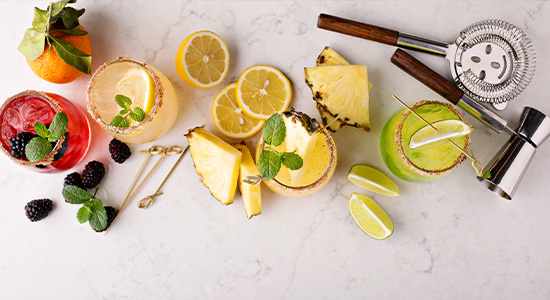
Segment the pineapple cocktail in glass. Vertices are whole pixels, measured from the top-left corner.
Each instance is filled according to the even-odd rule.
[[[387,122],[382,131],[380,144],[382,156],[389,169],[397,176],[405,180],[415,182],[429,182],[443,177],[448,174],[466,159],[466,155],[447,141],[429,146],[412,149],[410,145],[411,137],[418,131],[427,126],[423,121],[406,109],[402,109],[395,113]],[[463,115],[450,105],[439,101],[420,101],[410,108],[431,124],[446,120],[459,120],[465,123]],[[467,153],[469,148],[470,140],[469,134],[452,138],[450,139]]]
[[[178,107],[177,99],[173,88],[167,77],[157,69],[145,63],[138,62],[127,57],[121,57],[103,64],[94,74],[88,84],[87,95],[87,107],[92,118],[98,122],[102,128],[121,141],[129,143],[143,143],[153,141],[167,132],[172,126],[176,118]],[[125,105],[116,100],[121,95],[130,100],[132,104]],[[142,114],[141,118],[135,118],[132,113]]]

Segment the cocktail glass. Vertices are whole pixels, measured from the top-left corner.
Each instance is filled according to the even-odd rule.
[[[282,166],[278,174],[274,179],[264,182],[271,190],[281,195],[289,197],[297,197],[308,196],[322,189],[329,181],[333,175],[336,168],[337,156],[336,144],[328,131],[325,129],[320,132],[321,136],[317,140],[310,158],[307,164],[301,168],[305,168],[304,174],[298,182],[291,184],[290,172],[288,168]],[[258,160],[259,154],[264,148],[265,144],[261,136],[256,148],[256,160]],[[271,148],[277,151],[284,151],[286,144],[284,141],[281,145]]]
[[[127,143],[143,143],[155,140],[167,132],[172,126],[176,118],[178,107],[176,95],[170,82],[166,76],[157,69],[146,63],[138,62],[126,56],[104,63],[94,74],[88,84],[87,93],[87,108],[93,119],[105,130],[110,134],[120,140]],[[153,86],[148,89],[152,92],[150,109],[142,108],[146,114],[142,122],[131,121],[130,126],[123,128],[110,125],[111,121],[123,109],[115,102],[115,95],[122,94],[132,100],[132,108],[139,103],[135,100],[140,97],[148,97],[139,94],[148,88],[128,81],[122,87],[126,94],[122,93],[120,83],[130,72],[145,72],[151,80]]]
[[[60,95],[28,90],[8,98],[0,109],[0,124],[2,152],[18,165],[25,166],[34,171],[45,173],[54,173],[69,169],[82,160],[89,148],[91,133],[87,118],[80,108]],[[24,131],[36,134],[33,127],[38,120],[48,126],[57,112],[65,112],[68,118],[68,126],[65,135],[53,145],[53,150],[42,160],[35,162],[30,162],[25,159],[18,159],[11,155],[11,151],[8,140],[15,135]]]
[[[402,179],[413,182],[429,182],[444,177],[456,168],[467,156],[448,142],[422,149],[410,149],[409,144],[412,135],[420,129],[428,125],[404,108],[397,112],[386,122],[381,135],[380,145],[382,156],[389,169],[397,176]],[[430,123],[452,119],[465,121],[461,113],[449,104],[437,101],[424,101],[417,103],[410,108]],[[452,138],[450,139],[467,153],[470,143],[469,134],[461,137]]]

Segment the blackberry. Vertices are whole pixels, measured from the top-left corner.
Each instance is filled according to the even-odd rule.
[[[83,185],[81,176],[79,173],[75,172],[68,174],[64,179],[63,187],[64,186],[71,185],[76,186],[80,188],[85,189],[84,185]]]
[[[25,153],[25,149],[26,145],[37,135],[35,135],[29,132],[20,132],[9,139],[9,143],[11,150],[11,155],[16,158],[19,159],[26,159]]]
[[[100,162],[96,161],[91,161],[86,165],[84,170],[82,173],[82,181],[84,188],[91,189],[95,187],[100,183],[102,179],[105,174],[105,169],[104,165]]]
[[[56,161],[62,158],[67,150],[68,148],[69,132],[65,132],[64,136],[66,136],[62,145],[57,151],[53,158],[53,161]],[[57,142],[52,142],[52,149],[55,148]]]
[[[53,202],[48,199],[37,199],[31,201],[27,203],[25,207],[26,215],[31,222],[35,222],[44,219],[53,208]]]
[[[107,216],[107,225],[105,229],[101,231],[94,229],[94,231],[98,232],[102,232],[106,230],[111,224],[116,216],[117,212],[117,210],[113,207],[109,206],[105,206],[105,208]]]
[[[109,144],[109,151],[113,160],[117,163],[121,164],[123,163],[130,157],[131,153],[130,148],[124,143],[118,140],[113,138],[111,142]]]

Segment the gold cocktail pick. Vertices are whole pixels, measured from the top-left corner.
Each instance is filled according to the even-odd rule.
[[[477,176],[482,176],[483,172],[482,171],[482,165],[481,160],[475,157],[473,151],[474,150],[471,150],[471,154],[469,154],[463,149],[455,143],[449,139],[445,139],[466,156],[470,159],[472,160],[472,166],[476,172]],[[406,104],[401,100],[399,98],[392,94],[392,97],[396,100],[410,112],[422,121],[428,126],[435,130],[435,131],[439,131],[434,126],[414,111]]]

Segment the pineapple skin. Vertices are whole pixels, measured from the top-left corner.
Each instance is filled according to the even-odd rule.
[[[249,176],[260,175],[260,174],[249,149],[244,141],[240,141],[242,142],[232,145],[242,153],[238,185],[242,198],[247,216],[248,219],[261,214],[261,184],[251,185],[243,182],[243,177]]]
[[[195,171],[196,171],[200,181],[208,188],[212,196],[221,203],[225,205],[232,204],[237,186],[241,161],[242,157],[242,153],[220,138],[209,132],[205,129],[201,127],[196,127],[189,130],[185,137],[187,137],[189,146],[189,151],[193,160]],[[220,153],[219,158],[224,161],[222,162],[227,164],[231,171],[230,180],[230,184],[228,188],[225,192],[225,195],[214,189],[212,185],[219,180],[219,176],[212,178],[206,174],[202,174],[198,169],[202,167],[197,165],[197,161],[202,154],[200,146],[198,143],[199,139],[208,144],[208,147],[216,148]],[[224,171],[220,166],[216,166],[216,170]]]

